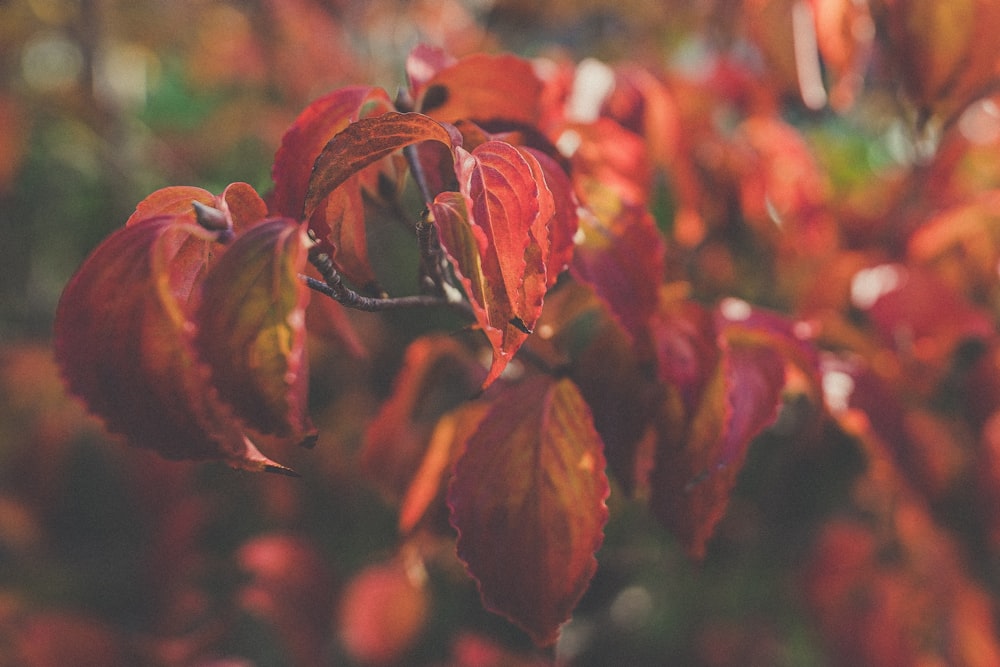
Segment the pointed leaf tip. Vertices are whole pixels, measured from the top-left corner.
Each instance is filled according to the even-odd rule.
[[[504,388],[466,444],[466,451],[456,465],[448,496],[452,523],[458,532],[457,552],[478,584],[485,607],[510,619],[528,633],[539,647],[556,643],[561,625],[567,621],[586,589],[598,566],[594,555],[602,543],[608,512],[605,502],[609,494],[602,443],[593,425],[590,411],[572,380],[537,377]]]

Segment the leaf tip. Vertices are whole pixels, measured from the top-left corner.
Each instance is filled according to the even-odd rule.
[[[263,464],[262,469],[263,472],[273,473],[295,478],[300,478],[301,474],[294,470],[285,466],[273,462],[269,463]]]

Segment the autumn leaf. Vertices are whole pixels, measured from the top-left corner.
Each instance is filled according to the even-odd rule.
[[[207,396],[188,337],[191,326],[185,312],[192,273],[199,273],[203,267],[192,264],[192,254],[179,255],[189,242],[210,243],[220,234],[189,223],[187,215],[148,218],[114,232],[87,259],[64,290],[57,310],[55,326],[55,353],[71,392],[83,398],[89,409],[104,420],[109,431],[121,434],[134,446],[149,448],[170,459],[222,459],[234,466],[254,470],[288,470],[264,457],[246,436],[220,416],[219,407]]]
[[[197,222],[193,202],[197,201],[201,204],[218,210],[233,233],[237,233],[267,216],[267,205],[252,186],[239,182],[228,185],[221,195],[217,196],[204,189],[191,186],[171,186],[155,191],[140,202],[126,223],[126,227],[145,219],[161,215],[184,215],[192,223]]]
[[[224,242],[247,227],[263,219],[267,213],[266,204],[252,187],[244,183],[234,183],[226,187],[222,195],[217,196],[204,189],[190,186],[171,186],[157,190],[140,202],[133,213],[126,222],[127,227],[157,216],[175,216],[178,223],[198,224],[195,202],[217,212],[220,219],[213,231],[225,231],[206,238],[197,234],[189,236],[170,261],[170,270],[176,274],[172,280],[173,288],[178,299],[183,302],[187,300],[195,284],[211,264],[223,246],[215,241]]]
[[[365,167],[390,154],[409,145],[425,141],[436,141],[451,147],[457,138],[446,127],[426,116],[416,113],[387,112],[381,115],[356,121],[347,126],[327,143],[317,159],[309,180],[305,197],[304,212],[307,217],[313,213],[321,201],[353,175]]]
[[[282,437],[315,438],[307,412],[308,375],[305,348],[305,309],[311,292],[298,277],[306,264],[308,239],[299,224],[287,218],[265,220],[237,238],[210,271],[202,284],[194,314],[197,331],[193,340],[199,356],[211,369],[211,382],[222,400],[233,408],[238,417],[257,431]]]
[[[312,102],[299,116],[283,137],[272,168],[275,189],[271,198],[272,209],[279,215],[296,219],[307,219],[317,239],[342,273],[360,287],[375,290],[375,276],[369,260],[364,206],[362,190],[377,188],[378,170],[362,172],[360,168],[344,179],[343,187],[333,193],[332,188],[309,206],[306,202],[311,181],[325,147],[333,137],[354,122],[368,115],[377,116],[394,108],[386,92],[378,87],[355,86],[336,90]]]
[[[473,54],[452,62],[442,57],[431,57],[434,53],[424,50],[408,64],[408,70],[418,74],[411,77],[411,84],[416,85],[411,91],[416,110],[440,121],[454,123],[459,120],[487,121],[500,119],[534,125],[540,118],[542,84],[529,61],[513,55]],[[436,67],[440,68],[428,77],[426,72]]]
[[[275,188],[271,198],[272,209],[278,214],[296,219],[302,216],[308,188],[316,160],[330,140],[352,122],[359,120],[364,110],[383,112],[391,110],[391,101],[385,91],[379,88],[366,86],[356,86],[338,89],[314,101],[304,109],[285,133],[275,157],[272,172]]]
[[[993,38],[1000,29],[1000,5],[990,0],[955,0],[945,3],[934,0],[881,0],[873,3],[873,13],[884,25],[888,46],[886,56],[898,71],[903,87],[925,120],[935,114],[946,123],[972,102],[986,94],[997,85],[998,65],[1000,61],[1000,44]]]
[[[493,363],[483,386],[493,383],[523,343],[539,317],[547,284],[547,266],[549,259],[549,225],[555,212],[552,192],[535,176],[542,168],[530,154],[500,141],[488,141],[470,152],[456,147],[456,168],[462,193],[441,193],[430,207],[443,246],[463,283],[477,319],[493,348]]]
[[[479,586],[484,605],[521,626],[540,647],[553,644],[558,639],[560,625],[567,621],[597,568],[594,552],[600,547],[608,514],[605,501],[609,494],[602,443],[593,426],[589,409],[572,381],[537,377],[504,388],[468,443],[465,453],[457,463],[449,492],[452,523],[458,531],[458,553]]]
[[[366,430],[361,457],[361,466],[388,497],[397,500],[404,496],[424,456],[432,433],[441,417],[475,395],[481,384],[484,371],[474,356],[453,338],[445,336],[430,336],[417,339],[406,349],[402,368],[395,379],[392,392]]]
[[[685,313],[681,311],[656,324],[661,329],[671,329],[672,333],[659,332],[659,340],[671,342],[661,358],[670,393],[662,414],[657,454],[650,480],[650,505],[655,515],[677,534],[693,557],[704,557],[706,544],[724,514],[751,441],[776,418],[785,382],[785,358],[770,341],[749,328],[738,325],[710,322],[696,309]],[[718,351],[698,338],[717,331]]]

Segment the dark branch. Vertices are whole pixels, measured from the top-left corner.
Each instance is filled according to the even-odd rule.
[[[321,251],[317,245],[309,250],[309,260],[317,269],[323,277],[322,281],[306,276],[301,276],[308,287],[329,297],[347,307],[368,312],[372,312],[421,307],[447,307],[461,314],[468,319],[475,319],[469,303],[455,290],[450,297],[448,291],[444,290],[438,295],[419,295],[390,298],[368,297],[360,294],[346,285],[327,253]]]
[[[308,287],[331,298],[345,306],[358,310],[369,312],[373,312],[422,307],[447,307],[470,319],[475,318],[471,308],[466,301],[458,299],[453,300],[446,297],[427,295],[417,295],[402,297],[378,298],[364,296],[349,288],[341,282],[335,286],[307,276],[301,276]]]

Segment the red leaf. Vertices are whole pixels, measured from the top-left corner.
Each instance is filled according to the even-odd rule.
[[[227,187],[221,196],[216,196],[201,188],[186,186],[171,186],[155,191],[138,204],[135,211],[126,222],[127,227],[151,218],[164,215],[175,216],[177,222],[197,224],[194,201],[221,212],[230,233],[238,233],[247,227],[263,219],[267,213],[266,205],[254,189],[246,183],[233,183]],[[174,288],[177,298],[183,302],[187,300],[194,285],[211,263],[222,246],[198,235],[192,235],[178,250],[170,262],[171,271],[175,272]]]
[[[311,103],[284,135],[272,169],[275,185],[271,206],[278,214],[295,219],[310,219],[310,227],[342,273],[359,286],[374,285],[375,277],[368,255],[362,187],[361,167],[348,175],[342,188],[333,193],[333,187],[308,206],[306,202],[311,182],[320,166],[319,158],[333,137],[366,114],[381,114],[393,108],[384,89],[358,86],[339,89]]]
[[[336,90],[314,101],[303,111],[286,132],[276,154],[272,170],[275,187],[272,197],[272,208],[277,214],[297,219],[302,216],[308,188],[316,160],[330,140],[352,122],[358,120],[365,109],[387,111],[391,109],[391,101],[385,91],[379,88],[363,86],[356,86]]]
[[[493,347],[493,364],[483,386],[493,382],[523,343],[540,315],[544,295],[547,288],[548,226],[554,211],[552,192],[535,178],[541,167],[534,158],[503,142],[489,141],[477,147],[472,153],[456,147],[456,170],[462,192],[440,194],[430,206],[442,244],[463,282],[477,318]]]
[[[404,495],[425,454],[429,439],[437,421],[445,414],[476,394],[482,381],[483,369],[470,352],[451,337],[435,336],[417,339],[407,348],[402,368],[395,381],[392,394],[367,429],[361,460],[365,472],[372,477],[387,496],[398,500]]]
[[[239,418],[256,430],[284,437],[315,437],[307,412],[308,375],[305,348],[305,311],[310,292],[298,275],[306,265],[308,240],[301,225],[287,218],[265,220],[237,238],[207,275],[202,285],[194,315],[197,329],[194,341],[200,358],[211,367],[211,380],[221,399],[232,407]]]
[[[188,222],[195,223],[193,202],[196,201],[207,206],[214,206],[216,198],[208,191],[199,187],[187,186],[170,186],[156,191],[149,195],[139,203],[133,213],[126,222],[127,227],[152,217],[164,215],[188,216]]]
[[[560,625],[568,619],[598,566],[593,554],[601,546],[608,511],[604,503],[609,494],[602,443],[592,424],[589,408],[571,380],[554,381],[547,377],[536,377],[504,390],[467,444],[467,450],[457,464],[449,493],[453,524],[459,533],[457,551],[478,583],[484,605],[524,628],[539,646],[556,642]]]
[[[668,401],[662,422],[656,462],[651,477],[651,507],[659,519],[678,534],[693,557],[703,558],[706,543],[724,514],[751,441],[776,418],[785,381],[785,359],[774,347],[749,330],[733,325],[726,326],[718,339],[720,348],[717,356],[699,347],[695,337],[703,324],[673,339],[679,341],[690,334],[692,348],[688,360],[669,371],[667,377],[684,378],[673,390],[680,405]],[[683,346],[676,343],[671,349],[682,350]]]
[[[546,265],[546,282],[548,288],[554,285],[559,276],[569,265],[574,254],[574,239],[578,229],[579,219],[579,203],[573,191],[572,183],[563,168],[549,155],[533,148],[521,148],[522,152],[529,154],[538,162],[541,172],[535,172],[535,178],[539,185],[544,185],[551,193],[554,209],[547,224],[548,258]]]
[[[220,415],[216,404],[206,392],[187,341],[190,325],[184,312],[192,275],[204,268],[191,260],[195,253],[181,254],[193,241],[206,246],[218,234],[188,223],[186,216],[161,216],[139,221],[112,234],[88,258],[67,285],[60,300],[55,323],[55,353],[71,391],[84,399],[90,410],[105,420],[108,430],[124,435],[132,445],[150,448],[171,459],[223,459],[237,467],[258,470],[287,470],[265,458],[243,434]]]
[[[135,211],[126,222],[126,226],[132,225],[145,219],[161,215],[183,215],[192,223],[197,222],[193,205],[195,201],[221,211],[226,217],[234,233],[238,233],[248,226],[262,220],[267,214],[267,206],[254,189],[246,183],[237,182],[228,185],[221,196],[216,196],[201,188],[189,186],[171,186],[155,191],[138,204]]]
[[[416,87],[412,92],[417,110],[437,120],[450,123],[462,120],[482,122],[499,119],[534,125],[539,120],[542,84],[529,61],[512,55],[472,54],[448,66],[445,58],[424,58],[422,64],[428,67],[443,67],[428,78],[421,76],[412,82]]]
[[[366,222],[361,184],[366,168],[403,147],[425,141],[438,141],[450,148],[454,139],[449,131],[437,122],[419,114],[388,112],[381,115],[352,122],[327,142],[316,160],[305,191],[304,216],[310,219],[310,228],[327,248],[337,268],[351,281],[370,292],[379,292],[368,256]]]
[[[583,240],[575,249],[571,269],[576,279],[592,286],[627,332],[636,340],[643,340],[647,335],[649,320],[656,308],[659,288],[665,271],[665,244],[652,216],[644,207],[635,206],[601,214],[608,217],[583,216],[580,227]]]
[[[662,391],[646,369],[647,364],[634,343],[590,288],[573,281],[568,281],[547,297],[537,336],[529,340],[532,353],[551,367],[565,367],[593,412],[594,424],[605,445],[608,466],[629,494],[635,489],[637,480],[645,482],[648,475],[646,459],[637,455],[640,442],[648,431],[661,401]]]
[[[375,117],[362,119],[348,125],[325,145],[315,163],[306,191],[304,210],[306,217],[311,216],[321,201],[349,178],[365,167],[390,154],[409,145],[425,141],[437,141],[451,147],[456,139],[444,126],[428,117],[417,113],[388,112]]]

